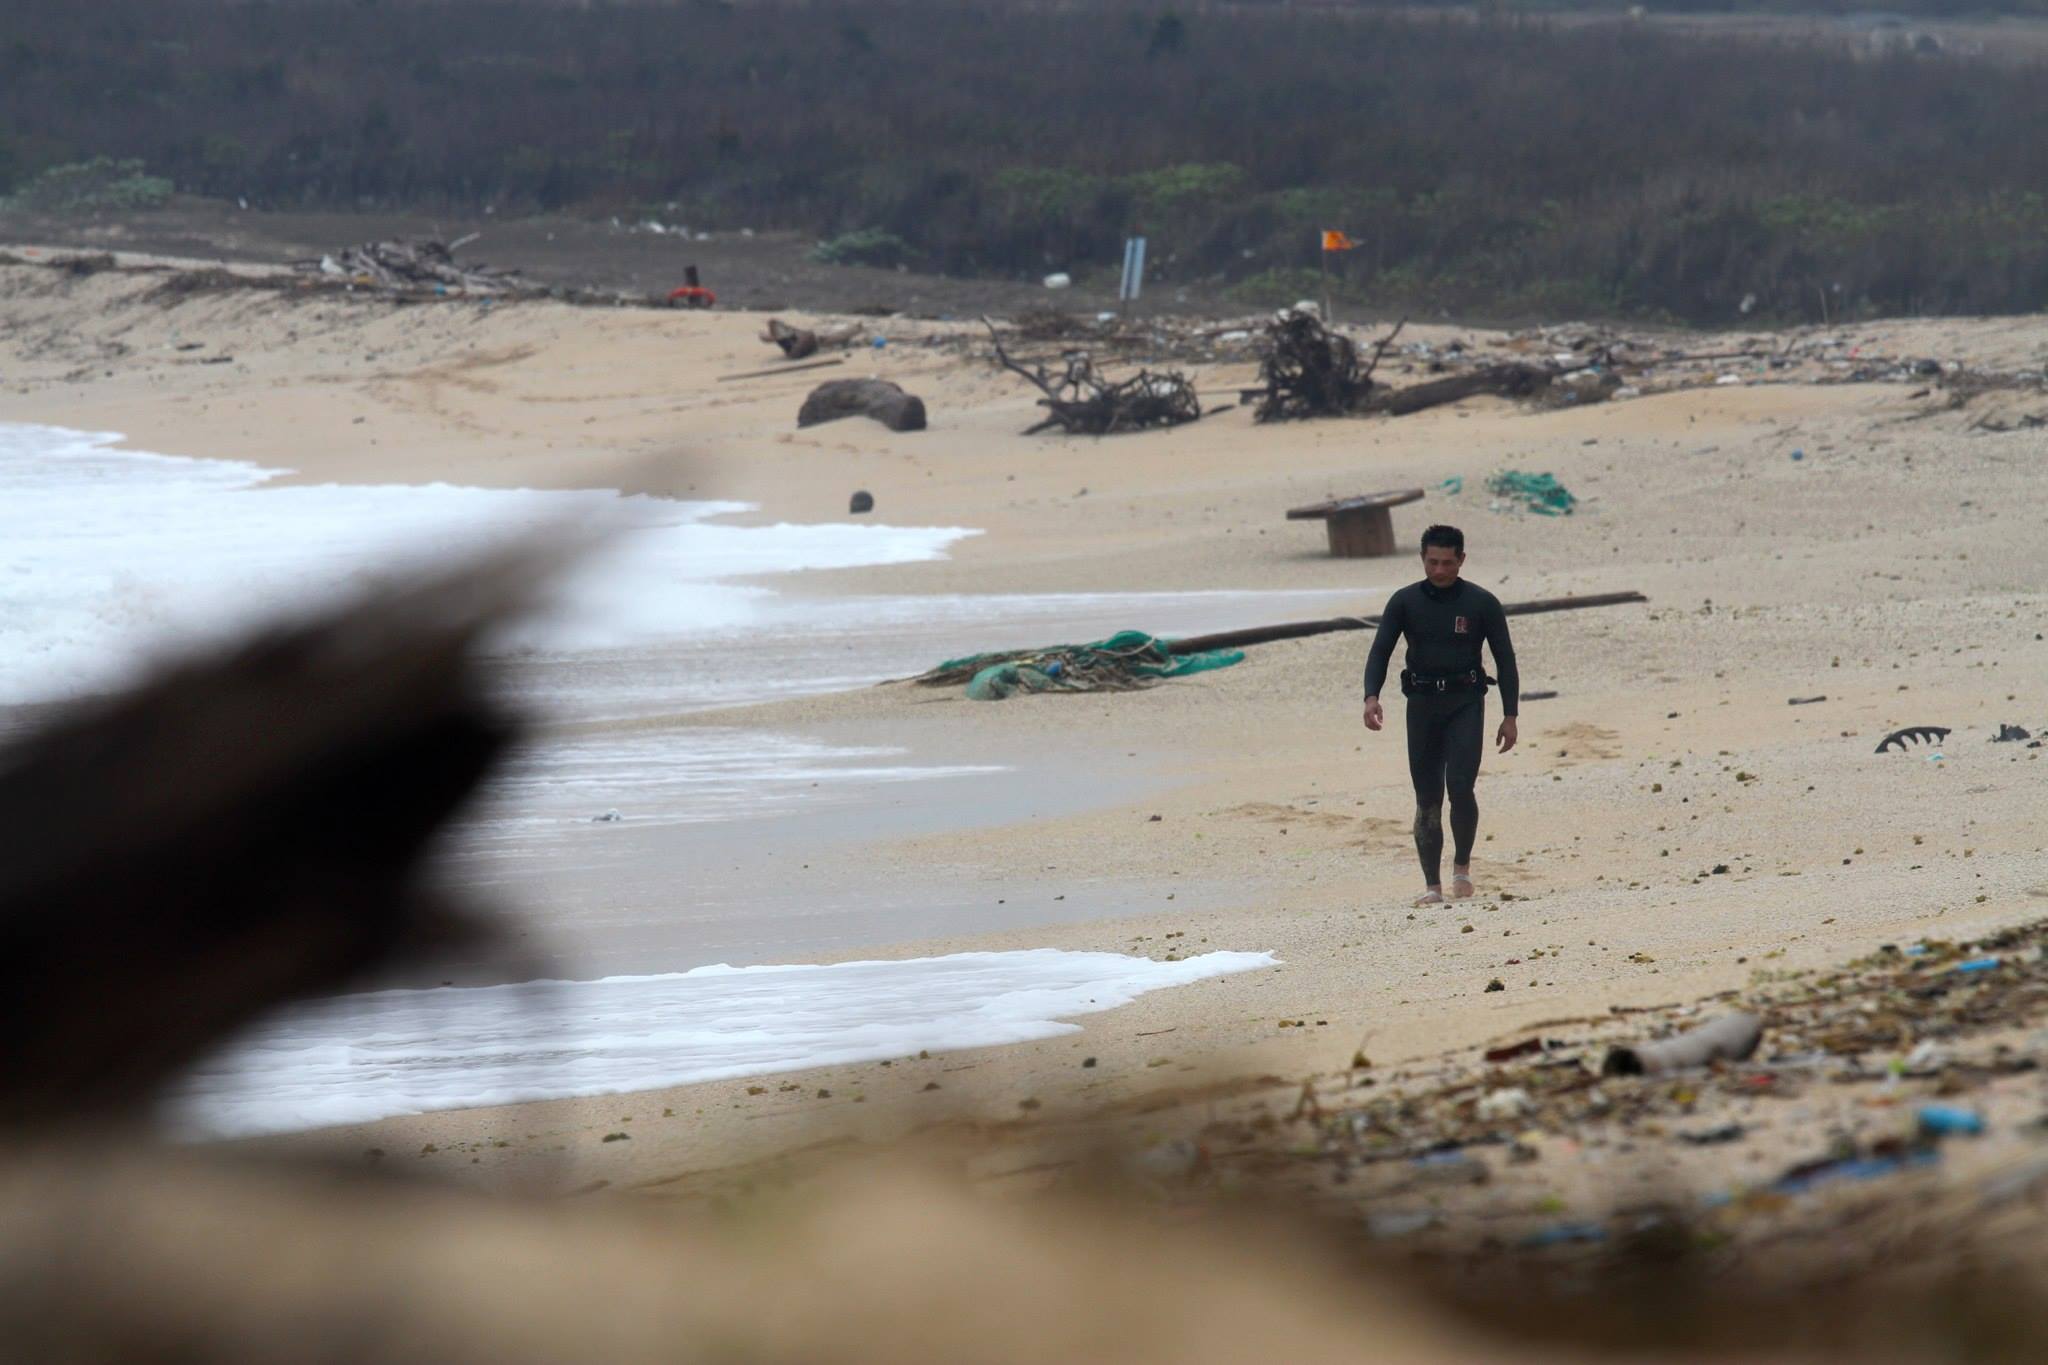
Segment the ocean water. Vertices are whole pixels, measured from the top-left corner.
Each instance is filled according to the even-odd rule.
[[[0,703],[47,700],[114,687],[150,660],[381,582],[401,581],[422,566],[568,524],[598,524],[614,533],[559,583],[546,612],[500,645],[504,653],[548,659],[604,651],[618,653],[710,632],[734,633],[757,623],[777,597],[771,589],[725,581],[756,574],[929,560],[974,531],[962,528],[899,528],[880,524],[738,527],[709,521],[746,505],[622,496],[613,492],[497,490],[444,485],[270,486],[286,470],[117,450],[118,435],[0,422]]]
[[[1128,626],[1182,634],[1343,607],[1297,594],[1220,593],[804,598],[734,577],[934,559],[974,530],[857,525],[739,527],[713,520],[744,506],[584,492],[493,490],[448,486],[277,486],[280,469],[115,450],[119,436],[0,422],[0,710],[117,687],[154,661],[467,552],[580,521],[612,528],[606,543],[557,586],[548,610],[495,644],[495,684],[542,723],[539,740],[492,781],[453,844],[452,881],[503,903],[536,933],[520,949],[548,970],[600,979],[372,992],[308,1004],[274,1020],[200,1068],[177,1116],[188,1132],[219,1135],[275,1131],[449,1107],[640,1089],[695,1080],[1050,1036],[1063,1016],[1113,1007],[1145,991],[1270,962],[1263,954],[1215,954],[1181,963],[1047,950],[822,967],[773,965],[777,960],[959,929],[946,904],[878,904],[845,885],[766,907],[744,862],[709,883],[691,873],[742,846],[758,861],[885,829],[1031,815],[1042,792],[1071,803],[1072,783],[1035,785],[986,755],[927,756],[887,742],[835,743],[738,727],[660,726],[659,719],[737,703],[858,686],[974,651],[1094,637]],[[1079,897],[1060,916],[1089,913]]]
[[[305,1004],[273,1018],[194,1071],[166,1111],[169,1126],[188,1137],[241,1137],[441,1110],[616,1093],[953,1049],[1030,1041],[1078,1031],[1066,1018],[1118,1007],[1147,992],[1276,965],[1267,953],[1213,952],[1171,963],[1113,953],[1045,949],[816,966],[705,967],[687,973],[483,987],[380,992]]]

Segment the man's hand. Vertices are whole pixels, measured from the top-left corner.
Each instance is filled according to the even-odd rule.
[[[1513,717],[1504,717],[1500,723],[1497,734],[1498,753],[1504,754],[1516,746],[1518,738],[1517,718]]]
[[[1379,698],[1375,696],[1365,698],[1363,717],[1364,724],[1368,730],[1377,732],[1383,728],[1384,714]]]

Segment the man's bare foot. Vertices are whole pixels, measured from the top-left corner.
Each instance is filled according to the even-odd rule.
[[[1444,904],[1445,898],[1440,887],[1431,887],[1420,897],[1413,902],[1414,906],[1419,907]]]
[[[1451,897],[1458,899],[1470,898],[1475,895],[1475,887],[1469,872],[1453,872]]]

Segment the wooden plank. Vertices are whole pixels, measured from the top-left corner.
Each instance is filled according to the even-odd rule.
[[[1375,629],[1381,620],[1377,615],[1341,617],[1297,622],[1225,632],[1176,640],[1168,643],[1169,652],[1178,655],[1233,648],[1349,630]],[[1515,616],[1647,602],[1647,596],[1635,591],[1620,592],[1535,600],[1504,604],[1505,615]]]
[[[1361,509],[1389,508],[1420,500],[1426,495],[1422,489],[1395,490],[1331,500],[1289,510],[1286,514],[1287,519],[1317,519]]]
[[[787,365],[756,371],[727,375],[718,377],[718,382],[726,382],[766,377],[840,365],[844,363],[843,357],[792,365]]]

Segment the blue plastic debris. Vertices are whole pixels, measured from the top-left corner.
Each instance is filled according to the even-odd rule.
[[[1960,973],[1971,973],[1987,971],[1997,968],[2001,963],[2002,959],[1996,956],[1990,956],[1964,962],[1956,965],[1953,970]]]
[[[1949,1105],[1929,1105],[1919,1108],[1916,1116],[1920,1134],[1931,1137],[1960,1136],[1980,1136],[1986,1129],[1982,1116],[1971,1110]]]
[[[1802,1194],[1820,1186],[1844,1180],[1860,1181],[1878,1178],[1938,1162],[1940,1153],[1932,1149],[1919,1149],[1900,1154],[1865,1158],[1850,1158],[1811,1163],[1794,1168],[1770,1187],[1774,1192],[1787,1195]]]
[[[1531,1232],[1519,1240],[1519,1245],[1524,1248],[1541,1248],[1576,1243],[1591,1243],[1604,1241],[1607,1235],[1605,1228],[1597,1224],[1585,1223],[1560,1223]]]
[[[1802,461],[1806,455],[1803,449],[1796,449],[1791,452],[1790,458],[1794,461]]]

